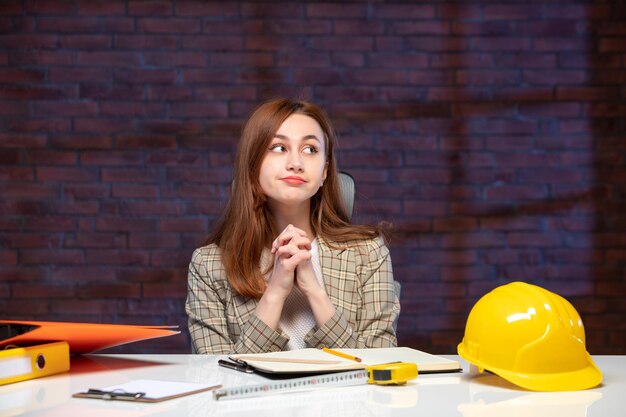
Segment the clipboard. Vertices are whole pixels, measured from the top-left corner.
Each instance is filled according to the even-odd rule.
[[[146,403],[155,403],[204,392],[221,388],[222,384],[201,384],[185,382],[179,382],[142,379],[103,388],[91,388],[86,391],[73,394],[72,397],[77,398],[82,398],[106,400],[116,400]]]

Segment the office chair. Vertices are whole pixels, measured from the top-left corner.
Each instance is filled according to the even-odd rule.
[[[354,203],[355,195],[355,183],[353,177],[349,174],[345,172],[341,171],[338,174],[339,188],[346,212],[348,219],[351,219],[353,212]]]

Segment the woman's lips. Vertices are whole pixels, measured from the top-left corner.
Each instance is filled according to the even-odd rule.
[[[303,178],[295,176],[291,176],[282,178],[280,179],[290,185],[300,185],[305,183],[306,182]]]

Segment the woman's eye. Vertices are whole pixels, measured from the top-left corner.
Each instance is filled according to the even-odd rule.
[[[276,153],[284,152],[286,151],[286,147],[284,145],[278,144],[276,144],[271,146],[270,145],[269,150],[272,152],[278,152]]]
[[[309,154],[314,154],[318,152],[318,151],[315,147],[311,146],[306,146],[303,150],[304,153]]]

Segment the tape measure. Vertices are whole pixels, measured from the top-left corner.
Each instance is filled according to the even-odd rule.
[[[233,399],[254,397],[287,392],[307,391],[319,388],[352,386],[365,384],[396,385],[404,384],[418,376],[417,365],[413,363],[398,362],[396,363],[369,366],[361,370],[320,375],[269,382],[258,384],[215,390],[213,394],[215,400]]]

